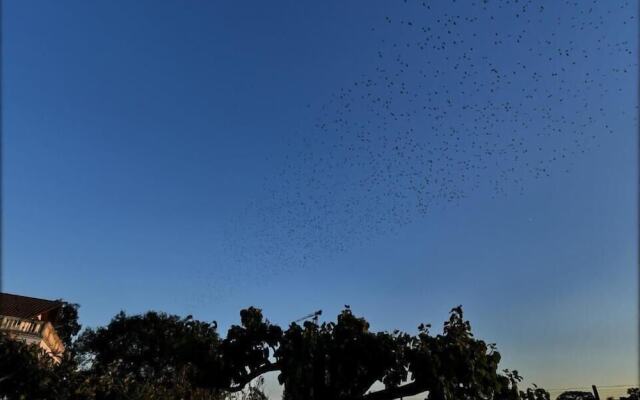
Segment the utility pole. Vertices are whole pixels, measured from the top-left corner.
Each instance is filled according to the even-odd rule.
[[[597,389],[596,385],[592,385],[593,395],[594,393],[595,400],[600,400],[599,394]]]

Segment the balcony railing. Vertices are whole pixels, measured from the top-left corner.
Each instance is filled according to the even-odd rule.
[[[0,330],[19,338],[34,342],[43,342],[44,346],[39,343],[41,347],[44,347],[56,360],[64,350],[64,346],[61,340],[57,334],[51,323],[44,321],[7,316],[0,316]]]
[[[0,316],[0,330],[7,331],[14,333],[19,333],[23,334],[36,336],[40,337],[45,324],[45,321],[17,318],[18,317]]]

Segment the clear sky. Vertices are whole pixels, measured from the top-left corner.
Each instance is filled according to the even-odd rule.
[[[323,1],[11,1],[3,1],[3,291],[39,297],[63,298],[80,304],[83,325],[104,324],[121,309],[134,313],[154,309],[218,321],[223,328],[237,321],[240,307],[261,306],[271,321],[283,324],[321,308],[332,319],[345,303],[370,320],[374,329],[415,331],[421,321],[440,325],[451,307],[461,304],[479,337],[498,344],[506,367],[515,368],[530,381],[549,388],[638,383],[637,160],[637,42],[635,2],[477,1]]]

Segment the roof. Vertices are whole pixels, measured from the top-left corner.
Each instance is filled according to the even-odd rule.
[[[62,302],[17,295],[6,293],[0,293],[0,315],[22,318],[33,318],[42,313],[53,310],[62,306]]]

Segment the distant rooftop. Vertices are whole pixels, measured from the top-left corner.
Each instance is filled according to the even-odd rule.
[[[22,318],[28,319],[37,317],[39,315],[55,309],[61,307],[63,303],[59,301],[48,300],[12,294],[6,293],[0,293],[0,315]]]

